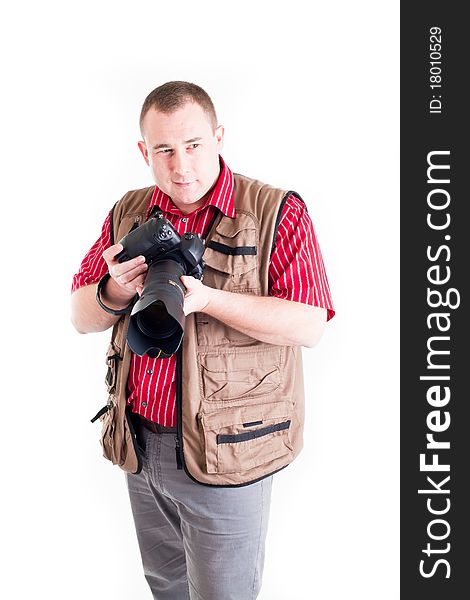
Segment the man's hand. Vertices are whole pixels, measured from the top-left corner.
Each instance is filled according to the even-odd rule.
[[[201,312],[205,309],[209,302],[209,297],[211,289],[206,286],[199,280],[191,276],[181,276],[181,281],[186,288],[186,291],[184,299],[183,310],[186,316],[194,312]]]
[[[103,257],[107,264],[109,273],[111,277],[107,282],[105,288],[101,294],[101,299],[106,306],[118,310],[127,307],[137,291],[140,295],[148,267],[144,261],[144,257],[140,256],[123,263],[118,263],[115,257],[123,248],[121,244],[115,244],[103,252]],[[96,301],[96,294],[97,284],[90,284],[77,289],[72,295],[72,322],[76,329],[81,333],[104,331],[115,324],[120,317],[112,315],[103,310]]]
[[[105,303],[109,302],[112,308],[125,308],[133,298],[136,293],[141,293],[146,274],[148,267],[143,256],[139,256],[123,263],[118,262],[115,257],[124,247],[120,244],[115,244],[104,251],[102,255],[108,266],[108,269],[111,279],[107,282],[102,299]]]

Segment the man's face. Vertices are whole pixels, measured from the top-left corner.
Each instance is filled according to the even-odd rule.
[[[199,104],[188,102],[175,112],[167,114],[151,109],[147,112],[142,125],[144,141],[138,144],[146,162],[150,167],[156,184],[164,192],[169,195],[176,206],[185,214],[192,212],[204,204],[207,192],[214,186],[220,172],[219,154],[223,146],[223,127],[219,126],[214,132],[208,117]]]

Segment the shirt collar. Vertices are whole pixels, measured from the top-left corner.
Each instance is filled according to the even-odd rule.
[[[233,174],[219,154],[220,171],[219,176],[205,204],[194,212],[196,213],[203,210],[210,205],[212,205],[219,209],[223,214],[231,218],[235,218],[236,214],[233,196],[234,189]],[[148,214],[153,206],[157,205],[164,212],[180,215],[184,214],[175,206],[170,197],[156,186],[149,205]]]

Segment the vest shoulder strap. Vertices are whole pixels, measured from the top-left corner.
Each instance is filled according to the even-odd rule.
[[[114,245],[115,244],[114,231],[114,213],[117,203],[117,201],[113,206],[110,212],[110,245]]]

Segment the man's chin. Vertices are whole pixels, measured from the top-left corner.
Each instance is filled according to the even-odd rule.
[[[174,204],[183,212],[189,213],[201,207],[205,203],[206,199],[205,195],[201,195],[194,192],[190,194],[186,194],[178,193],[173,196],[170,196]]]

